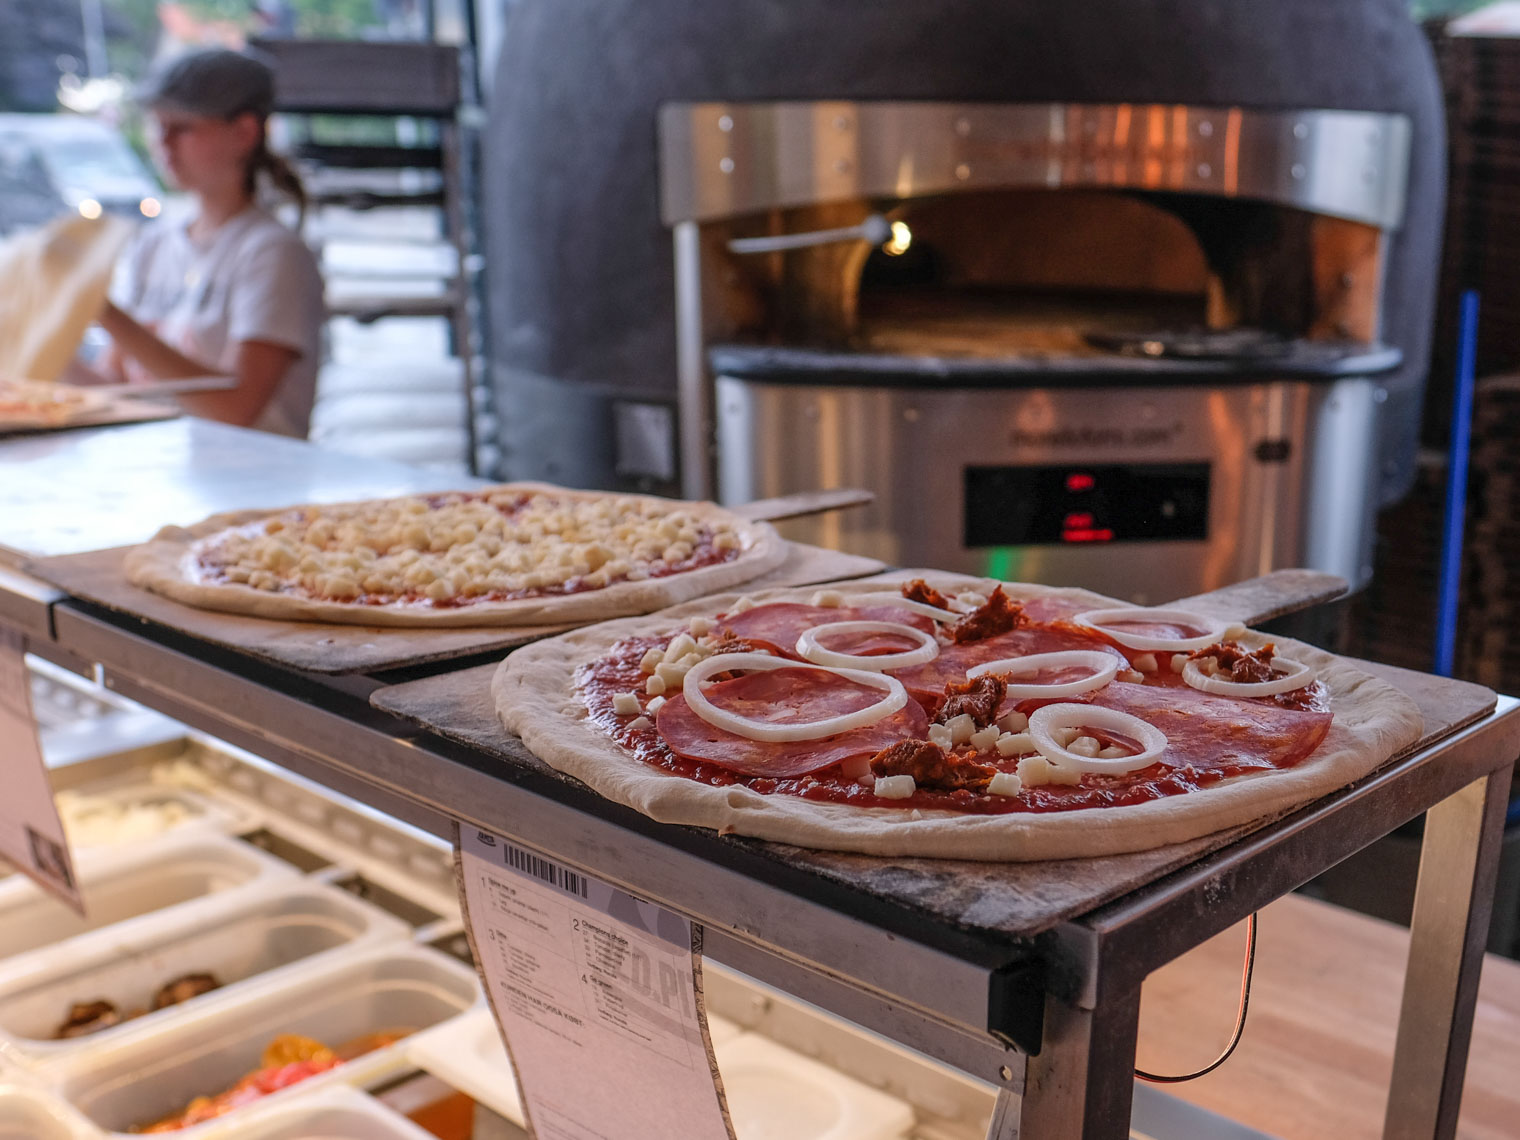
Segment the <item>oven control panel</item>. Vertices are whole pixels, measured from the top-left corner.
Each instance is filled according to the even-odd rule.
[[[1210,469],[1209,463],[1164,463],[1039,466],[969,466],[964,469],[964,546],[971,547],[1101,543],[1170,540],[1205,540],[1208,536]]]

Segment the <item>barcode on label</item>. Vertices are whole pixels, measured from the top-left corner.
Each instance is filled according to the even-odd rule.
[[[587,898],[589,893],[585,877],[542,857],[509,844],[505,844],[503,850],[504,861],[508,866],[582,898]]]
[[[34,869],[58,885],[72,891],[74,884],[68,854],[65,849],[51,839],[38,833],[28,825],[24,825]]]

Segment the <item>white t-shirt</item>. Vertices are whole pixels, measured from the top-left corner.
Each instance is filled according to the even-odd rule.
[[[234,370],[239,344],[248,340],[291,347],[299,354],[252,426],[261,430],[304,438],[313,404],[325,314],[322,282],[316,260],[299,236],[262,208],[250,207],[201,240],[192,239],[186,222],[168,220],[145,227],[125,256],[111,294],[119,307],[154,330],[160,338],[188,356],[230,373]]]

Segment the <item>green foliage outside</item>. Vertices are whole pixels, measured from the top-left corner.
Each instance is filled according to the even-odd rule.
[[[1442,18],[1453,18],[1487,5],[1492,0],[1411,0],[1411,11],[1416,20],[1421,21]]]

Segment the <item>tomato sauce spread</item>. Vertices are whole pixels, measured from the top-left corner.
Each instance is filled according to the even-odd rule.
[[[595,724],[644,763],[679,776],[717,787],[744,785],[758,792],[865,807],[935,810],[984,815],[1050,812],[1136,804],[1202,789],[1234,777],[1292,767],[1311,755],[1327,735],[1331,721],[1326,690],[1318,681],[1277,698],[1246,699],[1209,694],[1190,688],[1170,666],[1170,654],[1156,654],[1161,666],[1138,682],[1113,681],[1099,691],[1067,700],[1086,701],[1101,696],[1101,703],[1151,722],[1168,736],[1167,762],[1119,775],[1085,773],[1079,783],[1030,786],[1013,796],[991,795],[983,790],[996,772],[1016,772],[1019,759],[959,744],[947,750],[921,739],[922,728],[884,747],[800,775],[781,777],[745,775],[713,762],[680,756],[658,731],[655,716],[631,717],[613,712],[613,697],[632,692],[646,711],[650,700],[641,663],[649,649],[663,649],[679,629],[665,635],[625,639],[575,672],[574,685]],[[931,703],[943,714],[953,700],[980,725],[986,722],[975,714],[996,687],[949,679]],[[1058,617],[1050,623],[1022,622],[1017,633],[1024,638],[1043,633],[1068,646],[1080,630],[1090,648],[1104,648],[1107,641]],[[880,798],[872,791],[876,776],[913,774],[917,789],[907,798]],[[1029,700],[1016,705],[1026,715],[1049,701]],[[823,745],[839,741],[837,737],[809,743]],[[1094,732],[1107,743],[1126,743]]]

